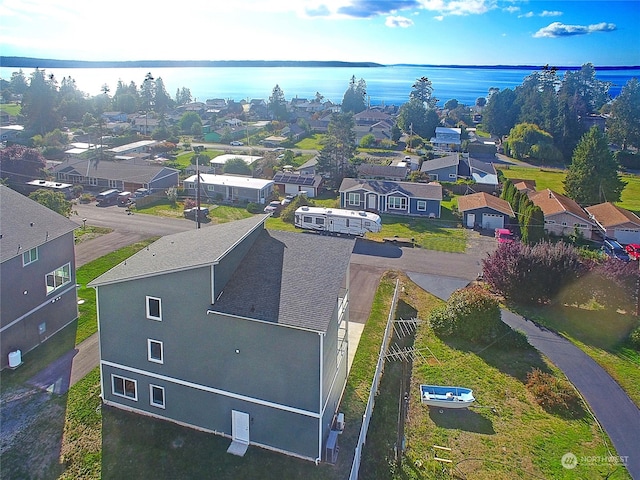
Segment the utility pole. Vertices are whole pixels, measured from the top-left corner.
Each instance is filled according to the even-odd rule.
[[[201,229],[200,208],[201,203],[200,200],[200,185],[199,162],[199,155],[200,157],[199,150],[196,156],[196,177],[197,175],[196,184],[196,215],[197,229]]]

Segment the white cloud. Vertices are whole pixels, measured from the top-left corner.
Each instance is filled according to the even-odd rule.
[[[523,14],[518,15],[518,18],[530,18],[534,17],[534,13],[531,11],[528,12]]]
[[[398,16],[390,16],[386,18],[385,25],[388,27],[393,27],[408,28],[414,25],[414,21],[406,17]]]
[[[539,15],[542,17],[547,17],[562,16],[563,14],[563,12],[559,11],[549,11],[545,10]]]
[[[537,31],[533,36],[535,38],[552,38],[590,34],[596,32],[608,32],[616,30],[617,28],[615,24],[603,22],[586,26],[578,25],[569,25],[558,22],[554,22],[549,25]]]
[[[434,17],[433,18],[438,21],[442,21],[444,20],[444,16],[443,15],[439,15]]]
[[[514,13],[520,11],[520,7],[516,6],[509,6],[502,9],[508,13]]]
[[[426,10],[438,12],[444,15],[476,15],[483,14],[497,7],[496,0],[420,0],[422,8]]]

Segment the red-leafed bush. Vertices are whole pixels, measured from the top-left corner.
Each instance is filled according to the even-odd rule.
[[[580,398],[569,382],[556,377],[548,373],[543,372],[537,368],[527,374],[527,381],[526,385],[538,404],[546,411],[557,414],[574,416],[579,414],[583,411]]]

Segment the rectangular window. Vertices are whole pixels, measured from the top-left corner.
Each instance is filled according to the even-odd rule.
[[[360,194],[358,193],[348,193],[348,204],[351,206],[356,206],[360,205]]]
[[[31,249],[30,250],[23,253],[23,266],[25,266],[38,260],[38,249],[39,248],[35,247]]]
[[[93,186],[97,186],[98,184],[98,179],[93,177],[88,177],[88,181],[89,185]]]
[[[112,392],[114,395],[123,397],[131,399],[137,402],[137,382],[134,380],[112,374]]]
[[[418,200],[417,203],[417,210],[420,211],[426,211],[427,209],[427,202],[423,200]]]
[[[118,180],[108,180],[108,186],[113,189],[118,188]]]
[[[71,272],[70,263],[69,263],[47,274],[45,279],[46,281],[46,291],[47,295],[70,283],[71,279]]]
[[[160,321],[162,320],[161,303],[161,299],[159,298],[147,296],[146,299],[146,317],[149,319]]]
[[[152,362],[159,363],[163,364],[163,342],[156,340],[148,339],[148,360]]]
[[[312,223],[312,217],[308,216],[303,216],[303,222],[306,223]]]
[[[165,388],[155,385],[150,385],[150,404],[157,407],[161,408],[165,408]]]
[[[407,205],[407,201],[406,197],[395,197],[391,196],[393,197],[388,197],[388,203],[389,209],[399,209],[406,210]]]
[[[325,221],[325,219],[321,217],[317,217],[315,220],[315,224],[320,225],[324,225]]]

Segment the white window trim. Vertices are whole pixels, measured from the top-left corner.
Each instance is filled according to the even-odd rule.
[[[387,201],[389,210],[390,209],[397,210],[406,210],[408,202],[407,201],[406,197],[398,196],[390,196]],[[396,199],[398,201],[399,205],[396,203]],[[404,202],[404,206],[402,205]]]
[[[166,407],[166,403],[165,388],[157,385],[151,384],[149,386],[149,392],[150,398],[149,396],[150,405],[158,408],[165,409]],[[153,394],[154,388],[162,390],[162,397],[163,403],[161,404],[154,402],[154,398]]]
[[[71,282],[72,273],[71,271],[71,267],[70,263],[67,263],[46,274],[45,277],[45,284],[46,294],[48,295],[58,290]],[[56,276],[56,272],[60,271],[66,269],[64,268],[68,268],[69,275],[68,278],[59,285],[49,286],[47,282],[47,277],[52,276],[55,280]]]
[[[23,266],[26,266],[37,261],[39,258],[39,254],[38,247],[35,247],[27,251],[23,252],[22,257],[23,262]],[[28,254],[29,256],[29,262],[28,260],[25,264],[25,255]],[[32,252],[35,252],[35,259],[32,259]]]
[[[423,200],[418,200],[416,204],[417,211],[427,211],[427,201]]]
[[[148,361],[155,363],[162,364],[164,363],[164,353],[163,342],[158,340],[152,339],[148,339],[147,344]],[[152,357],[152,344],[159,344],[160,348],[160,358],[156,358]]]
[[[125,398],[136,401],[138,400],[137,395],[137,381],[129,378],[125,377],[119,375],[111,374],[111,385],[112,395],[120,397]],[[115,391],[114,380],[117,378],[123,380],[123,388],[124,394],[119,393]],[[126,395],[126,391],[125,383],[128,381],[133,382],[134,386],[134,397]]]
[[[149,319],[157,321],[162,321],[162,303],[160,298],[158,297],[146,296],[145,309],[146,307],[146,318]],[[150,312],[149,304],[150,300],[157,300],[159,304],[159,316],[152,316]]]
[[[360,193],[354,192],[349,192],[348,195],[348,205],[352,206],[356,206],[360,205]],[[354,199],[358,199],[355,202]]]

